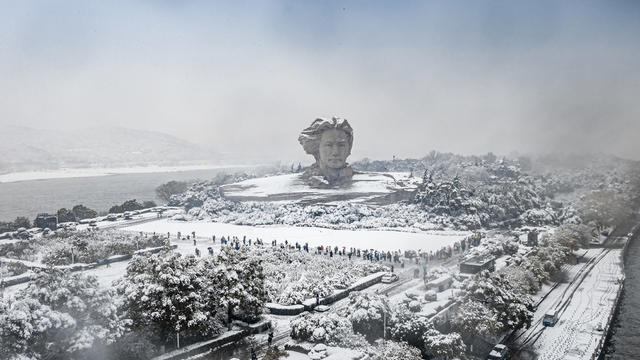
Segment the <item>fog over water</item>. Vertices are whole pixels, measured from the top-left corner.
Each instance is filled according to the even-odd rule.
[[[349,2],[333,1],[229,2],[224,4],[197,1],[65,2],[0,2],[0,125],[17,124],[40,128],[63,128],[110,125],[170,133],[218,151],[269,157],[307,159],[295,140],[299,131],[316,117],[337,115],[349,119],[355,130],[353,158],[419,157],[431,149],[461,153],[512,152],[605,152],[640,160],[640,102],[636,101],[640,90],[640,3],[636,1],[436,2]]]

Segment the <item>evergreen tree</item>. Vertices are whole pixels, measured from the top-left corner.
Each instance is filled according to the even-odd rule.
[[[85,206],[80,204],[81,205],[75,205],[71,210],[73,214],[78,221],[84,219],[90,218],[94,218],[98,215],[96,211],[89,208]]]
[[[58,221],[59,223],[70,222],[75,222],[76,218],[73,212],[72,211],[65,208],[62,208],[57,211],[57,215]]]

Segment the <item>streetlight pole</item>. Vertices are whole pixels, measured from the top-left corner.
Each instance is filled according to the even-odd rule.
[[[383,343],[386,339],[386,313],[383,308]]]
[[[3,264],[1,260],[0,262],[0,298],[1,300],[4,296],[4,281],[3,272],[4,274],[3,268]]]

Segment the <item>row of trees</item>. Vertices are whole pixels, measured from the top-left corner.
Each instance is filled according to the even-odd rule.
[[[149,256],[135,256],[128,265],[126,275],[116,283],[114,288],[103,288],[93,276],[50,269],[39,274],[25,289],[0,299],[0,359],[132,359],[149,358],[157,354],[160,346],[173,343],[177,332],[182,337],[181,343],[200,340],[209,335],[219,333],[234,319],[252,320],[257,318],[262,311],[266,295],[261,265],[255,258],[249,258],[245,251],[224,250],[219,256],[200,259],[171,252],[165,252]]]
[[[78,232],[58,231],[53,235],[46,238],[46,246],[41,246],[42,254],[41,263],[52,266],[72,264],[72,260],[81,263],[94,263],[99,262],[108,257],[115,255],[122,255],[131,254],[140,249],[163,246],[167,239],[158,235],[148,236],[141,236],[130,233],[113,231],[84,231]]]
[[[89,218],[94,218],[98,216],[98,212],[85,206],[80,204],[81,205],[76,205],[70,210],[62,208],[57,211],[58,223],[68,222],[77,222],[77,221]]]
[[[60,208],[56,213],[59,223],[68,222],[76,222],[85,219],[96,218],[99,214],[97,211],[79,203],[70,209],[64,208]],[[154,207],[158,205],[152,201],[139,202],[135,199],[125,201],[122,205],[114,205],[109,209],[109,213],[122,213],[126,211],[131,211]],[[12,222],[0,222],[0,233],[14,231],[21,227],[28,228],[32,227],[29,219],[25,217],[18,217]]]
[[[542,239],[540,245],[533,248],[526,257],[516,257],[513,265],[495,273],[485,271],[476,275],[465,284],[459,299],[460,306],[455,318],[450,326],[465,337],[479,337],[490,338],[506,330],[530,326],[534,309],[531,295],[539,291],[543,282],[547,281],[553,273],[559,271],[582,241],[579,237],[585,237],[586,226],[580,225],[565,225],[556,229],[553,236]]]
[[[0,221],[0,233],[11,232],[15,231],[20,228],[27,228],[27,229],[31,227],[31,222],[28,218],[24,217],[17,217],[14,221],[4,222]]]
[[[119,205],[114,205],[109,209],[109,213],[123,213],[129,211],[133,211],[140,210],[148,208],[156,207],[158,205],[152,201],[145,201],[141,203],[134,199],[131,200],[126,200],[123,204]]]

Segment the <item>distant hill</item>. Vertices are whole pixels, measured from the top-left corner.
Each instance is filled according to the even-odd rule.
[[[70,130],[46,130],[17,126],[4,126],[2,133],[2,138],[0,142],[0,173],[5,173],[21,171],[51,170],[63,168],[110,167],[161,165],[169,166],[173,165],[210,164],[216,162],[215,154],[197,145],[173,136],[157,132],[136,130],[118,127],[89,128]]]

